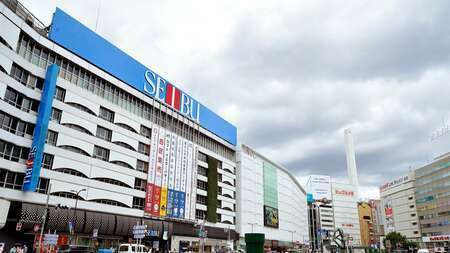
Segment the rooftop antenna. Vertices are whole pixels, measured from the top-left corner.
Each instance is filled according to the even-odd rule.
[[[97,9],[97,13],[95,27],[95,32],[97,32],[99,18],[101,6],[101,2],[103,1],[99,0],[99,4]]]

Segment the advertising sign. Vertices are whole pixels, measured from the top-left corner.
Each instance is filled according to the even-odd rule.
[[[152,215],[157,216],[161,215],[160,214],[160,203],[161,197],[162,175],[163,166],[164,154],[164,140],[165,132],[163,128],[159,128],[157,151],[156,161],[155,172],[155,183],[153,188],[153,192],[152,205],[153,206]]]
[[[158,130],[160,130],[156,127],[152,127],[151,140],[151,144],[150,148],[148,172],[146,191],[145,205],[144,210],[145,214],[149,215],[152,214],[153,207],[153,203],[155,180],[156,163],[158,151]]]
[[[274,228],[278,228],[279,226],[279,222],[278,209],[264,205],[264,226],[272,227]]]
[[[191,207],[191,203],[192,199],[191,200],[192,172],[193,168],[192,167],[192,142],[187,142],[187,156],[186,167],[187,165],[186,174],[186,185],[185,206],[185,219],[189,219]]]
[[[171,136],[170,132],[166,131],[165,133],[164,140],[164,157],[163,161],[162,182],[161,189],[160,210],[160,216],[164,217],[165,216],[166,216],[167,207],[168,189],[168,185],[169,169],[171,149],[170,148],[171,140]]]
[[[40,174],[44,152],[44,146],[48,130],[48,126],[52,110],[53,97],[54,97],[59,70],[59,66],[55,64],[51,64],[47,69],[40,103],[32,142],[26,163],[26,170],[23,182],[23,191],[28,191],[35,192],[40,176]]]
[[[314,200],[318,200],[325,199],[330,200],[332,199],[331,194],[331,178],[330,176],[322,175],[311,175],[308,181],[308,189],[311,193]]]
[[[180,190],[181,194],[179,196],[179,218],[184,218],[185,216],[185,206],[186,190],[186,186],[187,166],[187,142],[184,138],[182,144],[183,148],[182,151],[181,172],[181,181]]]
[[[197,168],[198,150],[198,146],[194,144],[194,152],[192,157],[193,161],[192,170],[192,184],[191,203],[191,212],[190,217],[191,219],[195,219],[196,202],[197,190]]]
[[[406,176],[402,176],[384,184],[381,186],[380,187],[380,192],[383,192],[387,190],[397,186],[401,184],[405,183],[411,180],[410,176],[408,175],[404,175]]]
[[[173,217],[179,217],[179,213],[180,205],[179,201],[181,194],[181,175],[182,171],[181,167],[182,161],[182,150],[183,146],[182,143],[182,138],[179,136],[177,136],[177,143],[176,158],[177,156],[175,167],[176,165],[175,174],[175,183],[174,181],[175,187],[174,206]]]
[[[176,167],[176,151],[177,139],[175,134],[171,134],[170,157],[169,170],[168,195],[167,212],[167,216],[172,217],[173,217],[175,192],[175,177],[176,171],[175,173]]]

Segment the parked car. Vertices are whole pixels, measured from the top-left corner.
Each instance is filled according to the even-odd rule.
[[[139,245],[139,248],[137,244],[121,244],[118,249],[118,253],[151,253],[152,251],[144,245]]]

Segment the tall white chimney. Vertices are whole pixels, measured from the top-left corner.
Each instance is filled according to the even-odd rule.
[[[346,156],[347,164],[347,170],[349,181],[349,183],[357,187],[358,187],[358,180],[356,163],[355,156],[355,152],[352,134],[351,129],[345,129],[344,133],[345,137]]]

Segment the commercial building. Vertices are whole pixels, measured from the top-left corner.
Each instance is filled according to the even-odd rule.
[[[334,232],[334,214],[331,190],[331,177],[326,175],[310,175],[306,184],[307,193],[311,194],[312,200],[308,207],[309,208],[310,235],[312,248],[318,250],[324,245],[323,240],[327,240]]]
[[[41,226],[48,193],[50,205],[46,228],[61,234],[68,234],[70,228],[78,237],[78,243],[89,244],[93,236],[102,246],[109,246],[132,237],[132,227],[137,223],[147,224],[149,234],[142,240],[149,246],[177,251],[189,247],[199,247],[199,234],[208,236],[205,241],[207,252],[217,247],[227,246],[236,238],[236,162],[236,128],[179,88],[140,63],[60,9],[56,9],[50,27],[43,25],[16,0],[0,0],[0,179],[0,237],[8,243],[18,240],[33,240],[33,226]],[[280,208],[280,225],[291,220],[285,220],[294,210]],[[204,223],[205,231],[199,231],[196,223]],[[287,175],[279,172],[279,180],[283,181]],[[283,193],[288,185],[282,185],[278,190]],[[55,209],[58,204],[72,209]],[[280,194],[280,204],[287,200]],[[303,201],[301,190],[298,201]],[[298,231],[295,238],[302,234]]]
[[[417,213],[419,220],[422,240],[427,248],[442,247],[447,247],[447,251],[450,244],[450,157],[448,154],[438,157],[430,163],[420,168],[415,171],[415,201],[417,205]]]
[[[361,246],[372,247],[375,245],[375,239],[374,234],[375,236],[373,225],[372,209],[368,202],[359,202],[358,205],[359,222],[360,226],[361,244]]]
[[[357,187],[351,184],[334,182],[332,184],[332,189],[334,220],[335,229],[342,229],[345,234],[352,238],[351,243],[353,245],[361,245],[360,227],[359,223],[358,206],[358,194]]]
[[[372,221],[374,236],[374,243],[377,248],[381,248],[381,237],[385,236],[384,229],[384,222],[382,212],[383,214],[383,209],[381,205],[381,200],[369,199],[368,204],[370,205],[372,212]]]
[[[383,214],[384,226],[384,230],[385,234],[395,231],[405,235],[410,240],[420,241],[420,232],[419,221],[417,215],[414,182],[414,172],[410,172],[409,174],[402,176],[384,184],[380,188],[380,197],[381,205],[384,210]]]
[[[305,191],[291,172],[260,154],[246,145],[242,145],[237,157],[238,170],[237,175],[237,187],[238,191],[237,198],[238,205],[237,210],[237,230],[241,237],[240,245],[244,247],[245,243],[243,238],[246,233],[264,233],[266,241],[264,246],[273,250],[293,247],[299,247],[308,243],[309,239],[308,228],[308,220],[306,194]]]

